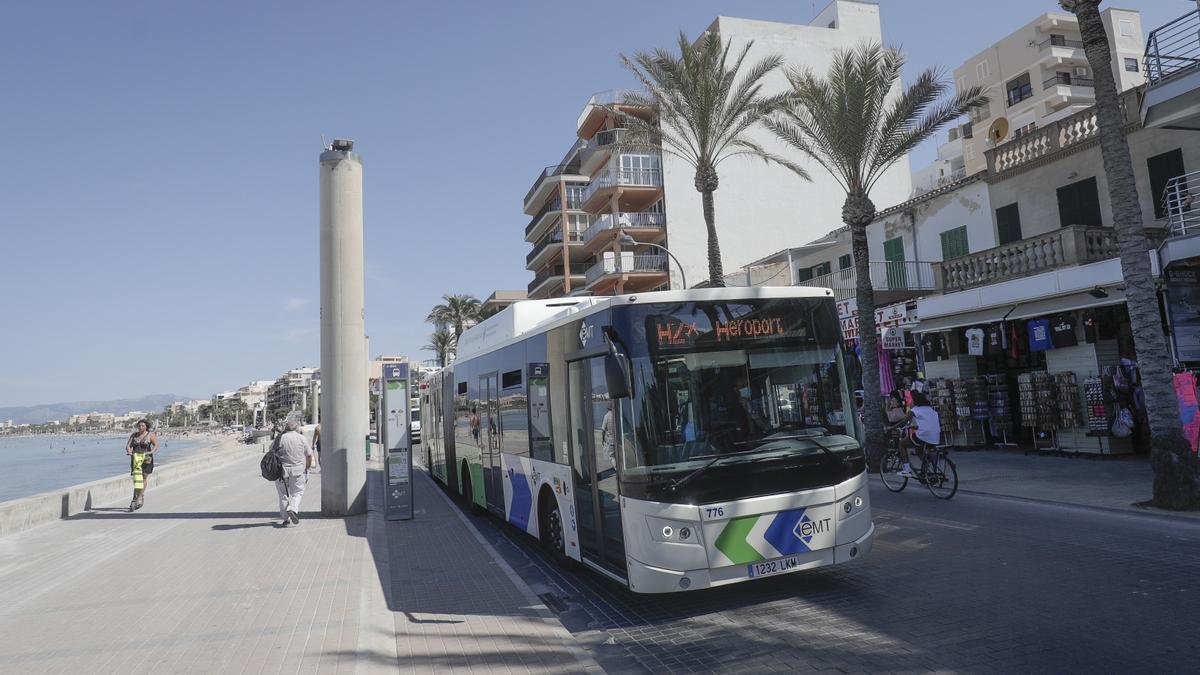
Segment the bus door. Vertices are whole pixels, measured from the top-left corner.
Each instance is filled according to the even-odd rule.
[[[606,385],[603,356],[569,363],[568,374],[574,499],[582,557],[624,577],[626,569],[616,466],[621,449],[620,416],[616,407],[619,402],[610,399]]]
[[[498,376],[495,372],[479,377],[479,390],[481,401],[480,419],[481,435],[485,444],[481,451],[481,462],[483,466],[486,504],[491,508],[496,509],[502,514],[504,510],[500,453],[500,423],[498,393]]]

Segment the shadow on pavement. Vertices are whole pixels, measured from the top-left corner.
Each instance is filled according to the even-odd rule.
[[[116,509],[96,509],[71,516],[68,520],[78,520],[137,519],[211,519],[215,520],[228,519],[266,519],[278,521],[280,519],[277,512],[157,512],[142,510],[131,512],[123,508]],[[301,519],[321,519],[321,513],[314,511],[300,513]]]

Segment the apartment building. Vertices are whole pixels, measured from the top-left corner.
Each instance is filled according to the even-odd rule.
[[[527,267],[535,276],[528,289],[530,298],[543,298],[583,291],[599,294],[626,293],[682,286],[684,276],[692,286],[708,280],[708,240],[700,196],[694,186],[694,170],[685,160],[654,150],[618,153],[610,151],[623,132],[620,119],[609,112],[613,107],[627,114],[648,117],[651,111],[622,106],[622,92],[612,91],[591,96],[575,124],[575,134],[562,160],[539,173],[524,200],[524,212],[531,216],[524,238],[534,246],[527,257]],[[841,193],[835,181],[818,166],[810,166],[813,182],[804,182],[786,169],[739,156],[721,166],[721,184],[714,196],[718,233],[725,270],[735,270],[773,252],[781,240],[819,236],[831,222],[840,222],[841,201],[828,196]],[[882,39],[878,8],[874,3],[834,0],[808,26],[718,16],[707,30],[728,43],[734,54],[753,41],[747,60],[750,64],[770,53],[781,54],[788,65],[826,69],[834,50]],[[896,203],[910,196],[911,182],[907,161],[901,161],[877,183],[873,196],[884,203]],[[791,151],[763,130],[754,139],[774,152],[791,155]],[[782,91],[787,84],[781,73],[766,81],[766,93]],[[679,262],[666,255],[658,246],[667,247]]]
[[[480,315],[485,318],[494,314],[515,303],[528,298],[528,293],[524,290],[496,290],[489,295],[480,305]]]
[[[279,378],[267,389],[267,410],[307,411],[309,406],[310,392],[314,379],[319,378],[319,368],[303,367],[289,370]]]
[[[1078,22],[1071,13],[1047,12],[967,60],[953,72],[956,88],[960,92],[971,86],[983,86],[990,97],[990,102],[972,113],[963,143],[964,174],[972,174],[985,169],[985,151],[1076,114],[1095,103],[1093,76],[1084,53]],[[1143,36],[1139,12],[1109,7],[1101,13],[1113,54],[1112,67],[1118,91],[1128,90],[1146,82],[1142,64]]]

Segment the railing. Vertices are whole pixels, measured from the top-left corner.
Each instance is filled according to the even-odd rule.
[[[541,219],[550,212],[557,212],[562,210],[562,203],[561,196],[556,193],[531,219],[524,230],[527,237],[535,228]],[[584,196],[587,188],[587,183],[570,182],[566,187],[567,209],[574,210],[581,210]]]
[[[532,232],[543,217],[549,213],[561,211],[561,199],[557,195],[549,200],[543,206],[530,220],[525,229],[525,235],[527,236]]]
[[[624,128],[615,128],[602,130],[598,132],[590,139],[581,154],[581,164],[586,164],[594,152],[599,149],[620,141],[627,130]]]
[[[933,267],[934,263],[921,261],[869,261],[871,287],[877,291],[890,291],[911,292],[932,291],[937,288]],[[797,285],[802,286],[833,289],[836,300],[841,300],[855,297],[857,285],[856,270],[852,267],[797,282]]]
[[[543,269],[536,274],[533,280],[527,285],[527,292],[531,293],[539,286],[547,280],[556,277],[562,277],[566,268],[561,264],[557,264]],[[573,276],[581,273],[580,266],[575,264],[570,270],[570,274]]]
[[[1200,64],[1200,10],[1194,10],[1152,31],[1147,40],[1144,61],[1144,69],[1148,88],[1178,74],[1195,70]]]
[[[585,274],[585,285],[589,285],[609,274],[646,272],[661,272],[667,270],[666,257],[662,255],[623,253],[619,256],[607,255],[601,260],[590,267]]]
[[[1094,88],[1094,80],[1089,78],[1075,77],[1068,73],[1056,73],[1054,76],[1043,81],[1042,86],[1043,90],[1062,85],[1069,86],[1076,86]]]
[[[1099,124],[1095,105],[1036,130],[1020,138],[1003,143],[985,151],[990,176],[1034,161],[1099,137]],[[1126,123],[1136,121],[1138,105],[1136,98],[1137,90],[1131,89],[1121,94],[1122,113]]]
[[[662,174],[661,169],[619,169],[609,168],[593,177],[584,195],[583,201],[585,202],[591,199],[598,190],[605,188],[617,186],[662,186]],[[619,161],[615,157],[611,161]]]
[[[1167,183],[1162,199],[1162,205],[1168,221],[1168,229],[1171,236],[1184,236],[1190,234],[1200,234],[1200,204],[1195,203],[1200,192],[1200,171],[1171,178]]]
[[[1054,47],[1062,47],[1076,49],[1083,49],[1083,42],[1079,40],[1069,40],[1064,38],[1052,37],[1038,44],[1039,50],[1045,50]]]
[[[998,247],[935,264],[935,274],[944,292],[958,291],[1031,275],[1067,266],[1101,261],[1118,256],[1116,233],[1113,228],[1073,225]]]
[[[536,242],[533,248],[527,256],[526,263],[528,265],[550,245],[562,245],[562,230],[560,225]],[[573,243],[579,243],[584,241],[584,228],[573,227],[568,229],[568,242]]]
[[[583,235],[583,241],[590,241],[603,231],[615,229],[665,229],[665,214],[653,212],[642,212],[626,213],[622,212],[614,219],[613,214],[605,214],[597,217]]]
[[[549,177],[561,175],[565,173],[577,173],[580,165],[576,158],[569,162],[546,167],[539,173],[525,197],[523,203],[528,201],[537,190],[540,184]]]

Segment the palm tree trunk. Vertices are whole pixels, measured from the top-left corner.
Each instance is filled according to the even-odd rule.
[[[1200,484],[1196,458],[1182,434],[1182,424],[1172,382],[1172,363],[1160,319],[1156,283],[1152,273],[1128,144],[1124,134],[1125,117],[1117,94],[1113,75],[1110,48],[1096,0],[1080,0],[1069,7],[1078,18],[1086,56],[1094,76],[1101,149],[1125,285],[1126,300],[1143,387],[1151,436],[1151,460],[1154,471],[1154,502],[1157,506],[1176,509],[1200,507]]]
[[[864,191],[850,191],[843,206],[843,221],[850,227],[852,248],[856,277],[856,300],[858,316],[858,338],[861,350],[860,362],[862,371],[863,401],[863,421],[865,429],[865,442],[864,447],[869,465],[874,467],[885,452],[884,436],[883,407],[880,383],[878,344],[878,334],[875,322],[875,299],[871,284],[867,227],[874,218],[875,206]]]
[[[724,287],[723,270],[719,241],[715,225],[715,212],[713,194],[719,185],[719,178],[714,167],[697,167],[694,179],[694,185],[702,196],[703,215],[705,220],[708,238],[709,285],[715,287]]]

